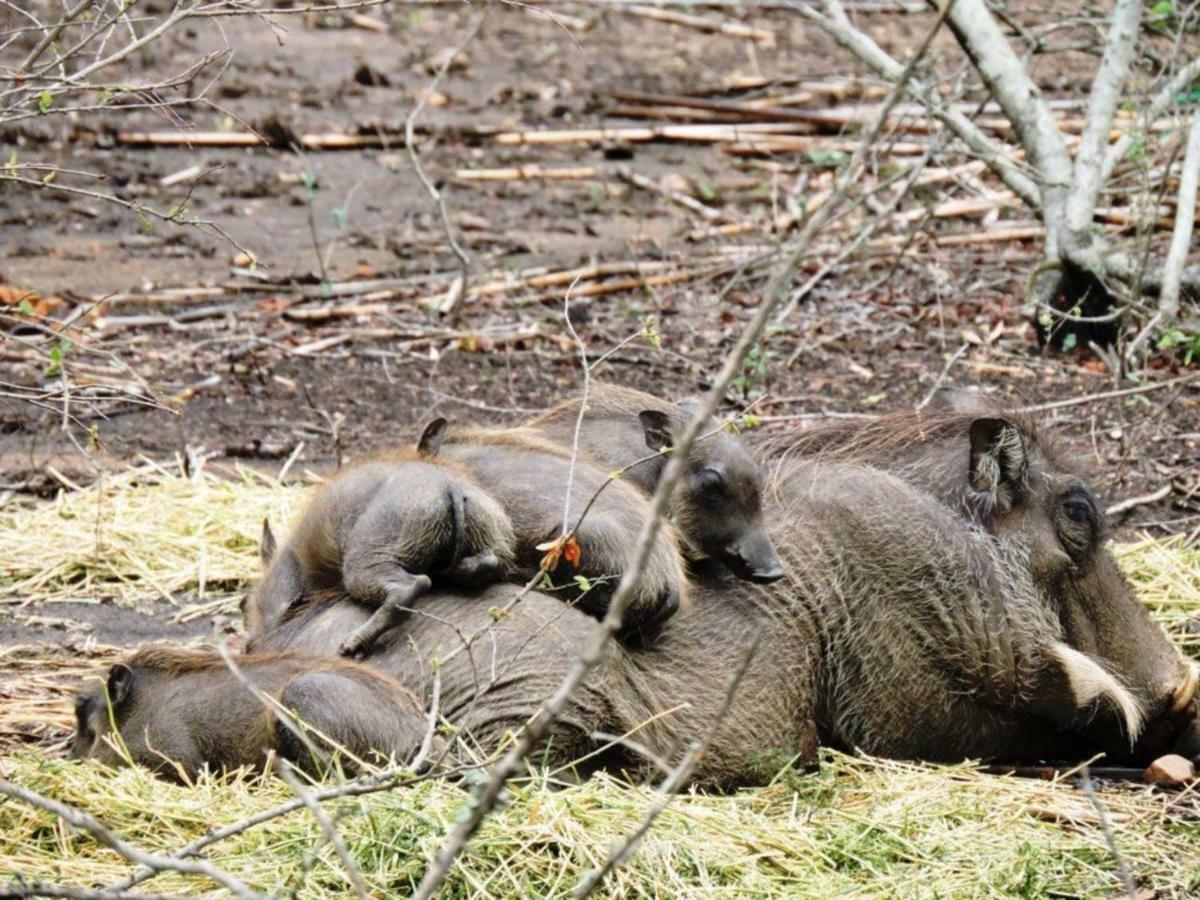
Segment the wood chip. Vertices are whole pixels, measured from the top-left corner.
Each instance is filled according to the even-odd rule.
[[[1168,754],[1157,759],[1145,770],[1144,777],[1148,783],[1166,786],[1180,786],[1195,779],[1195,767],[1191,761],[1181,756],[1174,754]]]

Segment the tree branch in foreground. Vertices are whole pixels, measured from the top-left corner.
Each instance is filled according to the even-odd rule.
[[[636,585],[645,568],[674,488],[683,471],[687,454],[704,425],[715,412],[730,384],[740,371],[745,356],[757,342],[772,313],[787,294],[798,263],[813,238],[829,223],[841,206],[858,177],[859,170],[886,123],[888,113],[906,87],[916,65],[941,22],[941,17],[909,64],[842,173],[829,200],[808,219],[766,285],[762,302],[727,356],[707,395],[675,444],[651,500],[651,511],[640,530],[632,564],[624,572],[602,621],[594,627],[581,654],[558,687],[522,729],[513,745],[492,769],[489,776],[427,870],[413,896],[419,900],[431,898],[447,878],[456,858],[498,803],[505,783],[512,777],[538,742],[545,736],[578,687],[603,658],[611,640],[618,631]]]

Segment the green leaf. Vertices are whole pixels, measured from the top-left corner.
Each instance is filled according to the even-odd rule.
[[[697,187],[697,190],[703,199],[711,202],[717,198],[717,193],[713,187],[705,182],[700,182]]]
[[[1183,331],[1177,328],[1170,328],[1162,334],[1157,343],[1157,348],[1161,350],[1171,349],[1185,342],[1187,337]]]
[[[1148,9],[1148,17],[1152,20],[1164,20],[1169,18],[1174,14],[1175,10],[1174,3],[1170,0],[1160,0]]]
[[[1078,338],[1076,332],[1067,332],[1064,337],[1062,343],[1062,349],[1068,351],[1075,349],[1078,343]]]
[[[30,316],[34,315],[34,306],[26,299],[20,302],[18,307],[19,311],[25,315]]]
[[[47,113],[53,105],[54,97],[50,90],[44,89],[39,93],[38,97],[37,106],[39,113],[43,115]]]
[[[592,585],[589,579],[582,575],[575,575],[574,580],[575,582],[583,592],[591,591]]]
[[[331,217],[336,228],[343,229],[347,226],[348,220],[348,213],[344,206],[331,210]]]
[[[758,427],[762,422],[759,417],[751,413],[745,413],[742,417],[743,428],[750,429]]]
[[[48,377],[52,377],[57,375],[61,372],[62,350],[57,346],[53,346],[49,352],[50,362],[44,374]]]

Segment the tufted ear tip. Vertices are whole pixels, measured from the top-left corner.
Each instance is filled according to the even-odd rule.
[[[1025,441],[1018,427],[1007,419],[1000,417],[981,417],[973,420],[969,428],[970,451],[970,483],[976,490],[995,496],[1002,490],[1017,494],[1023,487],[1027,468],[1027,457]]]

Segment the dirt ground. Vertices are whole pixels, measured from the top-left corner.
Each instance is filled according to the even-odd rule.
[[[471,288],[510,279],[510,288],[464,299],[448,317],[432,316],[425,303],[445,296],[459,271],[435,211],[398,138],[445,52],[467,36],[477,12],[438,2],[368,10],[379,31],[339,16],[291,17],[276,32],[254,16],[223,22],[234,60],[198,106],[88,118],[33,118],[0,135],[17,154],[104,175],[104,189],[163,211],[185,202],[188,214],[220,224],[228,239],[195,228],[156,222],[90,198],[8,186],[0,189],[0,284],[38,294],[50,316],[75,323],[63,363],[77,387],[100,386],[155,399],[75,406],[72,433],[84,444],[91,428],[101,449],[85,458],[60,429],[61,411],[0,398],[0,496],[47,494],[144,456],[157,459],[200,453],[277,469],[299,448],[292,472],[323,471],[378,448],[408,442],[434,413],[462,422],[515,423],[579,385],[578,359],[562,321],[563,282],[540,288],[528,275],[602,263],[618,273],[583,283],[605,287],[577,303],[574,318],[591,355],[603,354],[655,315],[663,346],[633,342],[611,356],[597,376],[678,398],[705,387],[761,294],[764,272],[738,278],[738,261],[775,245],[763,232],[696,237],[714,225],[765,220],[826,184],[837,159],[821,152],[742,156],[711,140],[498,145],[496,132],[668,125],[630,116],[630,91],[745,101],[798,95],[793,104],[820,111],[861,105],[873,86],[832,42],[784,9],[708,10],[706,16],[770,31],[769,43],[698,30],[595,4],[555,4],[550,15],[519,5],[495,4],[419,121],[421,159],[443,194],[453,230],[470,258]],[[956,244],[936,240],[1034,224],[1020,207],[1000,207],[998,216],[906,219],[884,229],[913,241],[851,256],[771,329],[729,408],[755,400],[764,427],[801,427],[823,414],[872,414],[920,402],[934,384],[971,386],[1019,405],[1077,398],[1125,386],[1091,350],[1040,351],[1022,305],[1025,281],[1039,257],[1035,240]],[[1099,487],[1111,502],[1159,494],[1117,516],[1118,533],[1195,533],[1200,526],[1200,379],[1189,383],[1046,413],[1095,467]],[[206,634],[212,622],[173,632],[147,612],[99,609],[44,612],[85,624],[66,629],[6,612],[0,643],[133,644],[152,635]],[[285,145],[244,148],[149,145],[130,132],[230,132],[252,128]],[[141,63],[147,76],[220,45],[218,31],[205,25],[179,32]],[[44,357],[6,336],[0,348],[1,381],[54,387]],[[861,19],[886,48],[902,53],[929,27],[928,16],[881,13]],[[478,181],[462,171],[533,165],[595,169],[587,178]],[[1054,97],[1082,97],[1088,71],[1063,58],[1039,73]],[[383,146],[313,153],[285,146],[306,134],[367,135]],[[1188,373],[1177,356],[1155,356],[1146,377],[1160,382]],[[691,208],[629,181],[628,172],[694,200]],[[913,197],[918,210],[956,193],[953,187]],[[955,67],[958,53],[944,36],[934,44]],[[198,181],[169,179],[195,165],[205,173]],[[636,262],[658,267],[631,274],[616,267]]]

